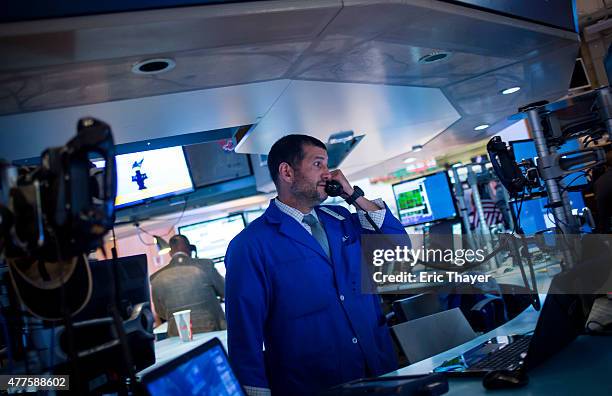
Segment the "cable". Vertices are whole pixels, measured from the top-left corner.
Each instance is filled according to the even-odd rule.
[[[564,233],[564,232],[560,227],[559,228],[557,223],[561,223],[563,225],[567,227],[569,227],[569,225],[568,224],[564,222],[555,215],[554,211],[552,211],[550,207],[547,207],[547,216],[549,221],[550,221],[560,230],[563,235]],[[551,220],[549,216],[550,215],[552,215],[554,220]]]
[[[188,201],[188,197],[186,197],[185,200],[181,213],[177,220],[173,223],[165,234],[161,235],[162,236],[166,236],[171,232],[175,229],[174,228],[182,219],[186,210],[187,205]]]
[[[587,177],[588,176],[587,172],[583,171],[578,171],[579,174],[575,177],[561,189],[560,194],[563,194],[570,186],[572,184],[580,177],[583,176]]]
[[[516,234],[517,230],[520,234],[521,230],[520,221],[520,214],[522,210],[523,203],[525,195],[523,190],[519,204],[518,209],[516,209],[516,200],[512,203],[515,205],[515,209],[517,212],[516,216],[516,220],[514,226],[513,234]]]
[[[158,236],[164,237],[168,235],[173,231],[175,226],[181,221],[185,213],[188,201],[186,197],[180,216],[177,219],[164,234]],[[155,237],[146,230],[140,226],[138,222],[135,222],[134,225],[137,229],[137,235],[141,243],[147,246],[153,246],[157,243],[148,243],[143,240],[140,231],[152,237]],[[113,229],[113,236],[114,234],[114,227]]]
[[[378,234],[383,234],[383,233],[379,227],[378,227],[370,216],[368,212],[363,209],[357,202],[353,202],[353,205],[357,208],[355,209],[360,210],[365,213],[364,214],[367,220],[373,228],[374,231]]]
[[[145,230],[141,228],[140,227],[138,223],[136,223],[134,224],[137,229],[137,235],[141,243],[142,243],[146,246],[154,246],[155,244],[155,242],[151,243],[148,243],[143,240],[140,233],[141,231],[150,236],[153,237],[153,235],[152,235]]]
[[[118,265],[117,260],[118,256],[117,251],[117,245],[114,227],[111,230],[113,237],[113,247],[111,248],[112,256],[112,268],[110,272],[112,277],[112,280],[110,284],[112,297],[109,306],[109,310],[115,326],[121,349],[127,373],[131,386],[136,386],[136,374],[134,368],[131,352],[128,347],[128,343],[123,321],[120,315],[118,304],[119,304],[120,290],[121,288],[120,279],[118,275]],[[129,395],[131,389],[126,389]]]
[[[60,265],[60,280],[61,284],[60,289],[60,311],[63,315],[68,349],[68,354],[70,361],[71,371],[74,378],[74,387],[77,391],[81,391],[81,383],[80,372],[78,362],[79,357],[76,350],[74,329],[70,313],[66,304],[65,282],[63,280],[63,266]],[[63,256],[60,244],[54,229],[49,227],[49,233],[55,244],[57,255],[57,259],[59,262],[63,262]],[[87,261],[84,265],[88,265]]]

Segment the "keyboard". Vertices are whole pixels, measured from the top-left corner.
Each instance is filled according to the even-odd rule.
[[[513,370],[518,368],[525,359],[529,344],[531,340],[531,336],[524,336],[503,348],[491,353],[480,361],[470,366],[470,369],[493,370]]]

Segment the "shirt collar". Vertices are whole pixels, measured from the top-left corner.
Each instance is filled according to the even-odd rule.
[[[305,215],[301,211],[286,204],[280,201],[277,196],[274,201],[278,208],[280,210],[294,219],[301,224]],[[313,215],[318,221],[318,217],[314,208],[313,208],[309,214]]]

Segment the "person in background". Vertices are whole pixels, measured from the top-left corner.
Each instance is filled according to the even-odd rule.
[[[169,264],[155,273],[150,278],[153,303],[158,317],[168,322],[168,336],[178,336],[178,331],[172,313],[190,308],[193,333],[206,332],[226,329],[225,315],[221,307],[219,298],[224,298],[224,279],[214,267],[212,260],[191,258],[191,246],[187,237],[179,234],[172,237],[169,242],[172,258]]]
[[[350,203],[356,202],[369,213],[374,223],[386,234],[400,234],[407,238],[403,227],[380,199],[372,201],[365,198],[360,188],[351,185],[340,170],[329,171],[326,146],[320,140],[304,135],[287,135],[273,145],[268,156],[268,166],[278,194],[263,215],[255,220],[230,242],[226,256],[226,309],[228,321],[228,347],[230,360],[238,378],[250,395],[311,395],[337,384],[364,377],[381,375],[397,368],[397,360],[378,295],[363,293],[361,287],[361,235],[375,232],[361,211],[354,215],[341,206],[320,206],[327,197],[325,186],[327,181],[336,180],[344,189],[342,197]]]

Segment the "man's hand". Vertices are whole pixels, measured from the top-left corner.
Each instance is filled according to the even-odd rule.
[[[340,169],[335,170],[330,172],[331,176],[331,180],[337,181],[343,186],[344,194],[339,195],[345,200],[353,194],[354,190]],[[355,201],[362,209],[369,212],[378,210],[383,209],[375,204],[364,197],[360,197]]]
[[[337,169],[330,172],[331,176],[331,180],[333,180],[337,181],[342,185],[344,192],[341,196],[343,199],[347,199],[349,197],[353,194],[354,190],[340,169]]]

